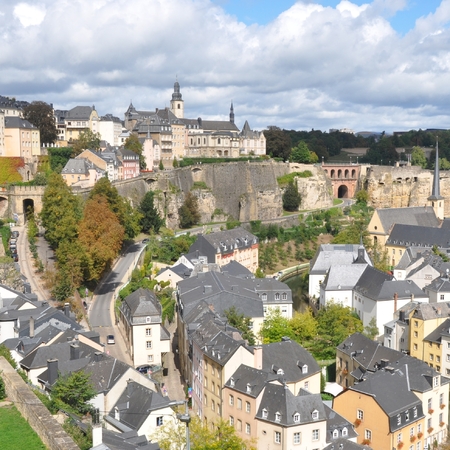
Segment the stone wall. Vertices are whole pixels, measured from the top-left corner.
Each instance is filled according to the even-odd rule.
[[[79,448],[70,436],[65,432],[61,426],[23,380],[9,364],[4,357],[0,357],[0,371],[4,381],[7,395],[30,425],[39,436],[43,443],[51,450],[79,450]]]

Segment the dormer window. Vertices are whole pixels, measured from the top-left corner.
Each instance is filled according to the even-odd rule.
[[[268,413],[267,409],[264,408],[262,411],[262,417],[265,419],[269,418],[268,417]]]
[[[261,297],[262,301],[267,301],[267,293],[262,293]]]
[[[281,413],[277,411],[275,414],[275,420],[276,422],[280,422],[281,420]]]
[[[277,370],[277,375],[284,375],[284,373],[283,368],[282,370],[281,368]]]
[[[413,410],[413,417],[416,418],[417,418],[418,410],[417,412],[417,407],[414,407]]]
[[[275,293],[275,300],[279,301],[280,299],[280,294],[279,293]]]
[[[397,425],[400,425],[401,423],[401,415],[399,415],[401,414],[397,415]]]
[[[251,393],[252,389],[251,385],[248,383],[246,388],[246,392],[249,393]]]
[[[337,429],[334,429],[332,435],[334,439],[335,439],[339,437],[339,433]]]
[[[146,318],[146,323],[151,323],[151,318],[152,317],[148,316]]]
[[[288,294],[284,293],[282,295],[282,300],[285,300],[283,301],[287,300],[287,295]]]
[[[235,381],[233,377],[231,377],[230,382],[230,386],[233,387],[235,386]]]
[[[405,414],[405,421],[409,421],[409,411],[406,411]]]
[[[312,413],[312,419],[314,420],[318,420],[319,418],[319,412],[316,410],[315,409]]]
[[[439,377],[437,376],[433,378],[433,387],[438,387],[439,385]]]
[[[295,413],[293,417],[294,424],[295,423],[299,423],[300,421],[300,415],[299,413]]]
[[[302,366],[302,374],[307,374],[308,372],[308,365],[306,364]]]
[[[342,436],[344,437],[348,436],[348,430],[345,426],[342,430]]]

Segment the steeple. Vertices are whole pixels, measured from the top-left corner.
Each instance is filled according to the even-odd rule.
[[[234,116],[235,118],[234,113],[233,102],[231,102],[230,112],[229,116],[230,122],[234,124]]]
[[[435,165],[434,169],[432,190],[431,195],[427,198],[433,208],[435,212],[438,219],[443,220],[444,218],[444,198],[440,194],[439,162],[438,140],[436,137],[436,148]]]
[[[177,78],[174,84],[174,91],[172,95],[172,99],[170,103],[170,109],[173,114],[178,118],[184,118],[184,101],[182,100],[182,96],[180,92],[180,83],[179,85]]]

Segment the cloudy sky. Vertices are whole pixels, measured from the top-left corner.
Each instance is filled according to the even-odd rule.
[[[262,129],[270,125],[299,130],[339,128],[386,131],[433,127],[450,128],[450,0],[214,0],[0,0],[0,94],[30,101],[43,100],[62,110],[78,105],[95,105],[100,115],[112,113],[122,118],[131,100],[136,108],[149,110],[169,106],[174,81],[178,76],[185,105],[185,116],[192,118],[226,119],[233,99],[237,125],[241,127],[247,118],[252,128]]]

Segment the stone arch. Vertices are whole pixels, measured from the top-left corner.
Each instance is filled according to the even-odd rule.
[[[348,198],[349,196],[348,188],[347,186],[343,184],[344,185],[340,185],[338,189],[338,198]]]
[[[8,208],[8,198],[0,196],[0,218],[2,217],[6,217]]]
[[[342,171],[340,168],[338,171],[338,175],[337,176],[339,179],[342,178]]]
[[[356,178],[356,171],[354,168],[351,173],[351,178]]]
[[[331,171],[331,175],[330,173],[331,178],[335,178],[336,174],[335,176],[335,171],[333,168]]]
[[[33,213],[34,211],[34,200],[28,198],[23,200],[23,207],[24,217],[24,221],[26,221],[27,214],[29,209],[30,208]]]
[[[324,169],[325,174],[328,175],[328,170],[326,169]]]
[[[344,178],[347,178],[345,179],[349,178],[349,171],[347,168],[344,173]]]
[[[202,169],[198,167],[195,167],[190,170],[194,173],[197,173],[201,171],[202,171]]]

